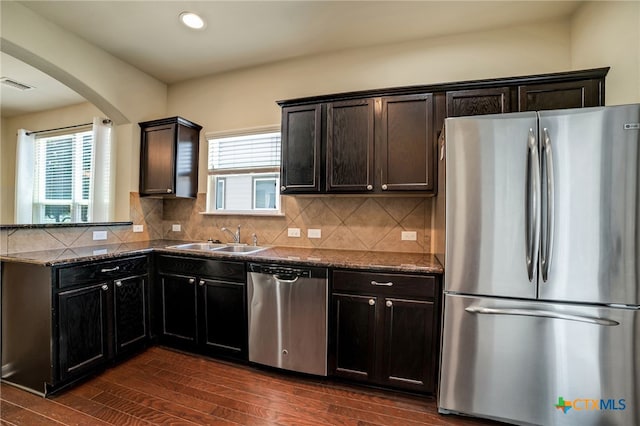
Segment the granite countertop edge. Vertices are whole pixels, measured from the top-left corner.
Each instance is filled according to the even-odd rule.
[[[186,242],[171,240],[153,240],[144,242],[116,244],[19,253],[11,253],[0,255],[0,261],[26,263],[52,267],[56,267],[107,260],[120,257],[154,252],[181,256],[222,260],[305,265],[319,267],[391,272],[443,274],[445,269],[434,254],[425,253],[375,252],[351,250],[319,249],[288,247],[269,247],[256,253],[244,254],[223,253],[212,251],[199,251],[179,249],[169,247]]]

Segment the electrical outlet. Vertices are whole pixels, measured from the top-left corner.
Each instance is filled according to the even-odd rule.
[[[133,231],[134,233],[138,233],[143,232],[144,226],[140,224],[138,225],[133,225]]]
[[[93,231],[93,239],[94,241],[101,240],[107,240],[107,231]]]
[[[301,234],[300,233],[300,228],[288,228],[288,237],[294,237],[299,238]]]
[[[181,225],[179,224],[172,224],[172,231],[175,232],[180,232],[181,230]]]
[[[401,234],[401,240],[406,241],[416,241],[417,239],[417,232],[415,231],[402,231]]]
[[[321,238],[321,229],[308,229],[308,238]]]

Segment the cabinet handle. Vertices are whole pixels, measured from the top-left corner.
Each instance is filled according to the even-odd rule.
[[[165,191],[168,193],[171,193],[172,191],[173,190],[169,188]]]
[[[204,286],[205,282],[204,280],[200,280],[199,283],[200,286]]]
[[[280,191],[282,191],[286,190],[286,186],[282,185],[280,189],[282,190]]]
[[[386,304],[387,307],[392,307],[393,305],[392,301],[388,300],[387,300],[385,304]]]
[[[188,282],[189,284],[193,284],[195,283],[195,279],[194,278],[190,278]]]
[[[114,282],[116,283],[114,284],[118,287],[121,287],[122,286],[122,282],[119,280]]]
[[[113,268],[104,268],[99,271],[102,273],[118,271],[119,270],[119,266],[117,266]]]
[[[378,286],[386,286],[388,287],[393,286],[393,282],[390,282],[382,283],[372,280],[371,283],[371,285]]]
[[[367,185],[366,189],[369,190],[369,191],[373,189],[373,186],[371,185]]]
[[[101,286],[101,288],[103,291],[107,291],[109,289],[108,285],[105,284]]]
[[[387,184],[384,184],[381,186],[382,190],[387,190],[388,188]]]
[[[368,304],[369,302],[370,307],[371,306],[375,305],[375,300],[373,299],[369,299]]]

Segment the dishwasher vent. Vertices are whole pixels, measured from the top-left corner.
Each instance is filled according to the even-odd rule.
[[[8,77],[1,77],[0,79],[0,83],[4,84],[5,85],[16,89],[22,91],[26,91],[34,89],[36,87],[23,83],[22,83]]]

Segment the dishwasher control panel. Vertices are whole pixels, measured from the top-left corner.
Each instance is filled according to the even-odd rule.
[[[310,278],[314,277],[323,278],[327,278],[327,269],[321,268],[290,266],[274,264],[260,264],[250,263],[248,266],[249,272],[271,275],[275,275],[291,277]]]

